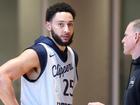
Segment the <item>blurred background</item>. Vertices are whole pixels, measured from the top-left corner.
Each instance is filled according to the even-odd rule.
[[[75,22],[75,32],[74,41],[72,45],[76,50],[79,55],[79,63],[78,68],[79,78],[79,82],[75,90],[74,101],[74,105],[87,105],[88,102],[93,101],[99,101],[104,103],[107,105],[122,105],[123,99],[124,90],[126,86],[127,81],[130,68],[131,57],[124,56],[121,41],[123,37],[126,26],[129,22],[135,19],[140,18],[140,14],[138,10],[140,10],[140,0],[0,0],[0,65],[1,65],[8,60],[13,58],[17,56],[26,48],[34,43],[34,40],[43,34],[47,35],[47,31],[44,27],[45,17],[46,8],[50,5],[57,2],[64,1],[72,5],[72,7],[76,10],[77,16]],[[20,79],[14,82],[14,86],[18,100],[20,102]],[[0,100],[0,105],[3,105],[1,101]]]

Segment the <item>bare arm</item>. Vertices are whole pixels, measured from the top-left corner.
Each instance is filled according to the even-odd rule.
[[[31,49],[27,49],[29,50],[24,51],[21,55],[7,62],[0,67],[0,98],[4,104],[5,105],[19,105],[15,96],[15,92],[14,91],[12,82],[20,77],[24,74],[30,72],[32,69],[37,68],[35,69],[39,70],[40,66],[39,62],[38,57],[35,51]]]

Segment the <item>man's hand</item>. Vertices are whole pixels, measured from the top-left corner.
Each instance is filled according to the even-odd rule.
[[[105,104],[98,102],[89,102],[88,105],[105,105]]]

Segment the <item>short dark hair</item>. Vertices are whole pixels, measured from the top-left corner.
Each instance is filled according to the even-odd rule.
[[[54,15],[58,12],[68,12],[72,14],[74,20],[76,15],[76,14],[74,9],[68,4],[64,2],[60,2],[62,3],[57,3],[49,7],[46,12],[46,21],[51,21]]]

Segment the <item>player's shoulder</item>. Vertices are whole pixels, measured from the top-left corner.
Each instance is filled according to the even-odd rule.
[[[74,48],[68,47],[68,49],[71,49],[73,51],[75,59],[76,67],[78,65],[79,57],[78,59],[78,54]]]
[[[23,51],[19,56],[20,58],[20,56],[24,56],[31,57],[36,56],[36,51],[32,49],[27,49]]]

